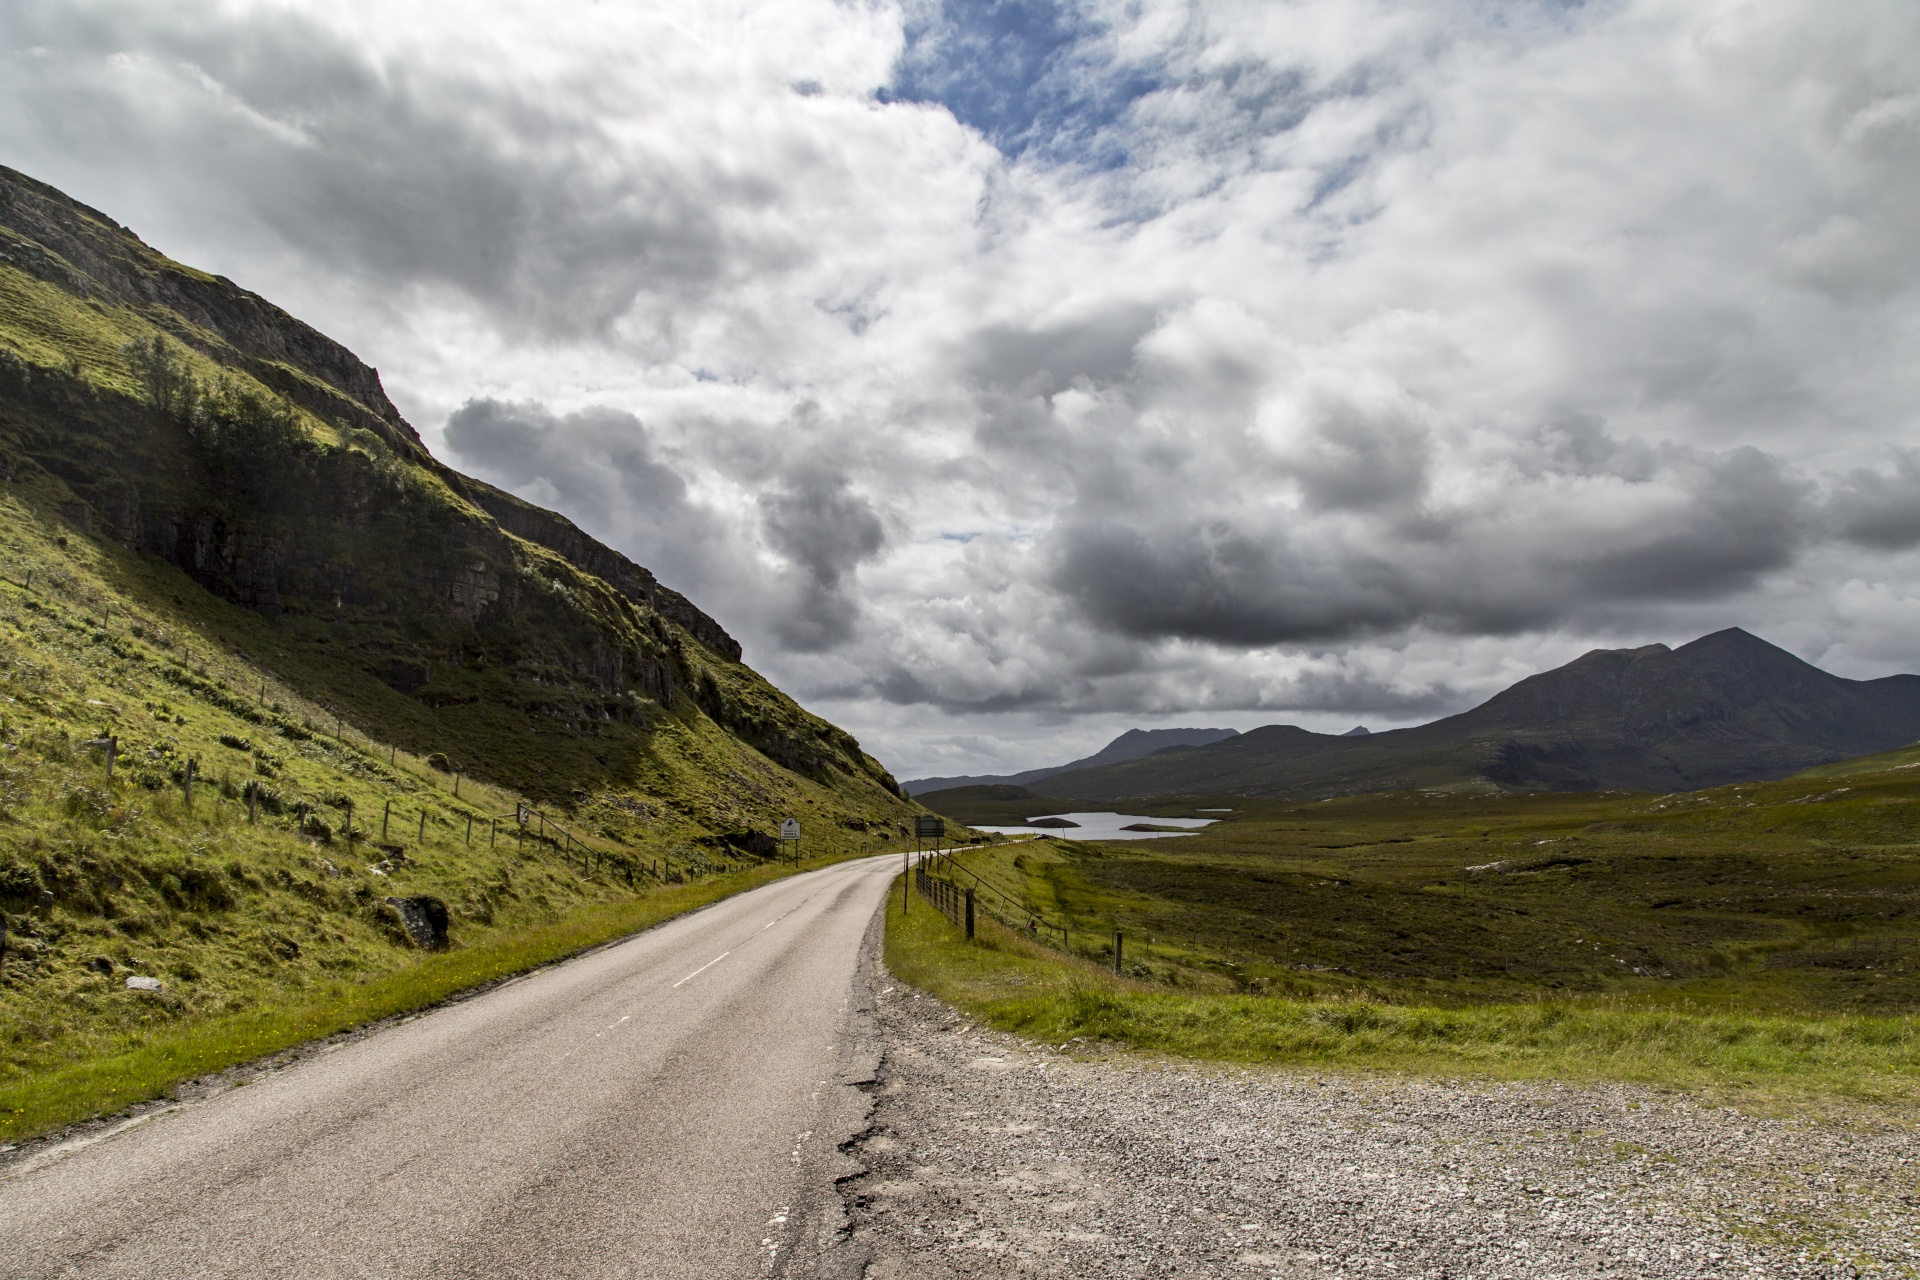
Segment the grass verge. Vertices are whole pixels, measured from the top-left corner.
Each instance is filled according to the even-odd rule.
[[[127,1036],[122,1047],[0,1087],[0,1141],[13,1142],[162,1096],[180,1083],[387,1017],[415,1011],[486,983],[509,977],[631,935],[720,900],[798,872],[828,865],[829,860],[800,866],[759,866],[658,889],[636,899],[586,906],[551,923],[448,952],[423,954],[405,967],[362,982],[341,982],[304,994],[298,1002],[194,1020]]]
[[[1133,1049],[1201,1059],[1335,1069],[1508,1079],[1613,1080],[1680,1089],[1762,1111],[1823,1112],[1834,1104],[1910,1113],[1920,1096],[1920,1020],[1910,1016],[1868,1017],[1684,1012],[1631,1006],[1623,999],[1533,1001],[1449,1008],[1340,1000],[1305,1001],[1253,994],[1175,992],[1114,974],[1091,961],[1060,955],[990,921],[982,921],[972,942],[917,896],[905,910],[898,883],[889,900],[885,958],[891,973],[999,1029],[1057,1044],[1078,1037]]]

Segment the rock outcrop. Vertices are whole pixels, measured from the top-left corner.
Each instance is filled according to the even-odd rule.
[[[10,169],[0,170],[0,477],[44,494],[73,532],[164,559],[211,593],[283,624],[274,634],[313,698],[402,747],[448,752],[473,773],[554,797],[676,772],[676,761],[654,757],[653,733],[669,720],[700,716],[775,764],[820,783],[871,796],[884,812],[900,802],[893,780],[845,733],[804,711],[741,663],[741,646],[719,623],[647,570],[558,515],[453,470],[432,457],[386,395],[376,371],[345,348],[252,292],[167,259],[110,218]],[[701,784],[758,801],[765,788],[741,781]]]

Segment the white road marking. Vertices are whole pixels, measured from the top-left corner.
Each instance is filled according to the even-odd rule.
[[[685,983],[732,954],[731,949],[671,985],[674,989]]]
[[[809,894],[806,898],[764,925],[754,936],[773,927],[811,900],[813,894]],[[680,986],[732,954],[732,950],[729,950],[673,984],[671,989]]]
[[[11,1180],[130,1130],[186,1108],[194,1103],[176,1103],[127,1120],[94,1134],[62,1141],[37,1155],[23,1160],[0,1175],[0,1181]]]

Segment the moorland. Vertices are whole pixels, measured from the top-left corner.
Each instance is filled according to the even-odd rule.
[[[1194,837],[1106,845],[1051,838],[963,855],[953,876],[997,912],[972,945],[933,911],[895,908],[889,963],[1001,1026],[1062,1041],[1079,1036],[1172,1052],[1241,1059],[1583,1077],[1597,1074],[1776,1094],[1915,1100],[1920,1073],[1920,750],[1909,749],[1760,782],[1678,793],[1379,793],[1310,803],[1231,796],[1127,801],[1129,810],[1173,818],[1226,806],[1226,820]],[[1030,802],[977,792],[946,793],[953,816],[986,823]],[[1114,931],[1123,933],[1121,973],[1112,972]]]

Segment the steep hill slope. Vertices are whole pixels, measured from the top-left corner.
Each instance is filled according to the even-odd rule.
[[[1419,727],[1353,737],[1314,734],[1293,726],[1266,726],[1230,740],[1180,753],[1058,775],[1027,784],[1037,795],[1087,800],[1166,794],[1220,794],[1316,797],[1395,789],[1477,786],[1524,790],[1682,790],[1781,777],[1808,767],[1891,749],[1920,737],[1920,676],[1898,675],[1865,682],[1835,677],[1736,627],[1681,646],[1593,651],[1561,668],[1528,678],[1468,712]]]
[[[0,1096],[24,1099],[0,1105],[0,1137],[214,1066],[596,941],[698,900],[716,876],[770,872],[780,818],[800,818],[809,857],[882,849],[918,810],[849,735],[800,708],[740,661],[740,646],[694,604],[566,521],[434,461],[358,358],[255,295],[167,260],[110,220],[19,174],[0,169]],[[149,1043],[172,1046],[123,1077],[95,1066]],[[448,955],[423,956],[418,925],[438,919]],[[129,975],[161,984],[155,993],[125,988]],[[293,1009],[281,1023],[228,1024]]]
[[[387,400],[376,373],[343,348],[249,292],[167,260],[110,220],[13,171],[0,173],[0,473],[37,493],[81,537],[168,561],[203,589],[272,624],[234,623],[254,641],[254,654],[353,724],[404,747],[445,753],[472,772],[553,799],[643,781],[664,721],[702,713],[744,746],[861,807],[900,808],[896,786],[847,734],[804,712],[741,663],[738,643],[690,602],[562,518],[441,466]]]

